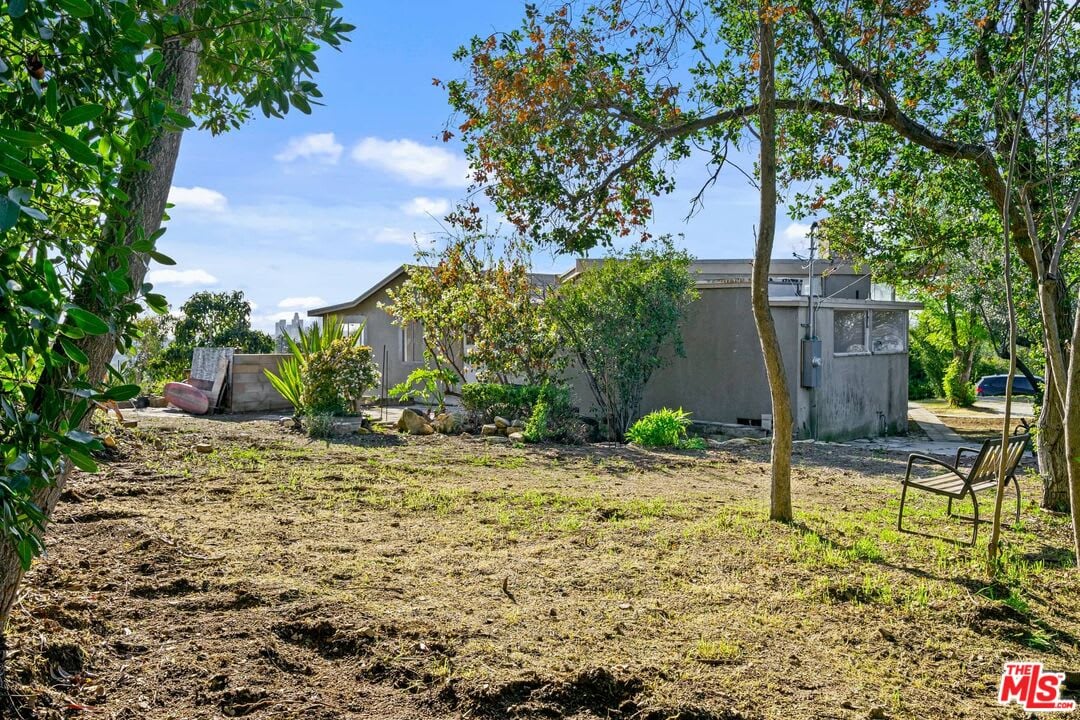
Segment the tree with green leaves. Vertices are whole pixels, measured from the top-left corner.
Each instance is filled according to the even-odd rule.
[[[72,469],[95,470],[92,452],[102,446],[84,427],[92,410],[102,402],[134,397],[138,386],[103,382],[113,353],[131,345],[134,321],[147,306],[164,313],[166,300],[143,281],[149,262],[172,263],[156,249],[182,132],[197,122],[216,133],[244,122],[254,108],[279,117],[291,106],[306,112],[319,91],[311,79],[317,43],[338,47],[351,27],[339,19],[336,0],[231,3],[214,0],[170,0],[109,3],[92,0],[9,1],[0,5],[0,70],[4,99],[0,106],[0,266],[5,281],[0,291],[0,449],[3,459],[0,505],[0,629],[5,626],[24,572],[42,546],[41,534]],[[0,633],[0,667],[3,660],[3,637]]]
[[[854,5],[827,0],[801,0],[760,7],[718,0],[608,0],[594,4],[572,3],[544,14],[531,5],[520,30],[476,38],[456,56],[470,64],[468,77],[447,83],[450,101],[461,121],[445,135],[461,135],[473,164],[475,182],[507,218],[532,239],[572,251],[586,250],[610,236],[642,231],[651,215],[653,198],[675,188],[674,164],[702,157],[712,170],[699,199],[726,164],[730,150],[758,142],[760,54],[755,32],[764,13],[775,22],[776,49],[777,169],[781,187],[801,181],[815,190],[791,196],[798,211],[835,209],[861,190],[879,194],[878,183],[896,173],[911,178],[963,167],[984,204],[1007,218],[1008,240],[1029,273],[1028,293],[1039,300],[1049,372],[1046,425],[1065,425],[1072,303],[1064,269],[1077,244],[1071,229],[1078,169],[1075,107],[1077,6],[1064,0],[1007,1],[965,0],[942,7],[920,0]],[[1048,482],[1060,489],[1070,485],[1064,443],[1049,448]],[[1035,83],[1018,83],[1021,53],[1039,43],[1055,49],[1022,70]],[[1007,160],[1015,139],[1021,161]],[[1073,480],[1080,491],[1080,465]]]
[[[417,264],[410,266],[406,282],[389,292],[390,300],[386,308],[401,326],[418,322],[424,329],[424,338],[430,358],[438,368],[450,370],[462,379],[471,368],[479,378],[506,382],[519,376],[532,384],[541,384],[555,375],[560,367],[559,347],[554,326],[543,310],[546,287],[535,282],[526,248],[519,242],[485,233],[478,227],[448,239],[441,247],[417,251]]]
[[[675,250],[668,240],[653,245],[637,246],[626,252],[592,262],[582,271],[560,285],[549,302],[548,311],[557,323],[564,344],[586,378],[600,416],[612,436],[621,441],[632,423],[638,419],[644,390],[653,372],[668,363],[667,348],[672,347],[678,355],[683,353],[680,326],[689,305],[698,297],[690,270],[692,260],[685,252]]]
[[[221,292],[201,291],[192,295],[180,308],[180,317],[175,320],[172,340],[157,359],[151,362],[151,368],[163,375],[168,375],[174,380],[182,380],[183,370],[190,367],[193,350],[198,347],[220,347],[233,348],[242,353],[273,353],[275,346],[273,338],[265,332],[252,329],[250,322],[251,306],[241,291]]]
[[[148,394],[152,385],[161,394],[161,386],[170,379],[171,374],[163,364],[163,356],[175,332],[176,318],[169,314],[147,314],[136,319],[132,324],[132,341],[128,347],[122,362],[121,375],[142,388],[144,394]]]

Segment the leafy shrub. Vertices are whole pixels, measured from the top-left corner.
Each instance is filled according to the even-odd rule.
[[[661,350],[671,344],[678,356],[684,355],[680,327],[688,307],[697,297],[690,256],[675,249],[668,239],[650,247],[639,247],[592,264],[572,279],[559,285],[547,305],[563,334],[567,348],[587,376],[591,392],[608,433],[621,440],[639,411],[644,391],[653,372],[669,362],[671,355]]]
[[[497,415],[509,419],[528,418],[532,415],[533,409],[539,400],[545,400],[553,417],[569,415],[571,411],[569,388],[548,383],[540,385],[523,385],[488,383],[471,383],[462,387],[462,404],[475,422],[486,423],[491,422]]]
[[[550,430],[549,426],[551,414],[549,404],[541,397],[533,407],[532,412],[525,424],[523,435],[526,441],[534,443],[543,441],[548,437]]]
[[[971,407],[975,401],[975,393],[973,384],[963,381],[963,371],[960,359],[956,358],[951,362],[946,370],[943,380],[943,388],[951,406],[956,407]]]
[[[334,416],[329,413],[313,413],[306,416],[303,423],[304,429],[309,437],[320,439],[327,439],[333,436],[334,432]]]
[[[460,382],[460,378],[450,369],[446,368],[425,366],[412,371],[405,381],[395,386],[388,391],[390,396],[400,400],[418,400],[429,407],[436,406],[440,412],[445,410],[445,388],[455,385]],[[432,360],[431,353],[426,353],[425,358],[429,364]]]
[[[306,413],[326,412],[336,414],[348,413],[352,401],[360,399],[364,391],[376,385],[379,380],[379,372],[370,347],[354,344],[351,338],[338,338],[309,358],[302,372],[303,380],[302,403]]]
[[[680,409],[676,410],[663,408],[649,413],[638,420],[630,427],[626,434],[628,440],[644,447],[682,447],[687,440],[687,429],[690,424],[690,414]]]
[[[307,332],[302,330],[297,341],[285,336],[292,356],[278,364],[278,374],[264,371],[270,382],[295,409],[297,415],[346,412],[351,402],[360,398],[366,389],[376,386],[379,380],[379,370],[370,347],[359,345],[363,327],[347,335],[343,323],[332,317],[321,325],[317,325]]]

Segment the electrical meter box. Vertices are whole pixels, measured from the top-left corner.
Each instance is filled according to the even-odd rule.
[[[802,339],[802,359],[801,386],[807,388],[815,388],[820,385],[821,377],[821,340],[815,339]]]

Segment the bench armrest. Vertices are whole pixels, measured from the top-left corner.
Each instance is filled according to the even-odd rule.
[[[954,465],[951,465],[944,461],[932,456],[917,453],[909,454],[905,479],[906,483],[910,478],[912,467],[916,460],[927,462],[938,465],[950,471],[966,483],[968,478],[960,472]]]

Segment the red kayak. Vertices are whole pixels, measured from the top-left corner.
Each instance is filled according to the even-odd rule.
[[[164,397],[168,403],[189,413],[199,415],[206,414],[210,408],[210,401],[207,393],[187,383],[173,382],[165,384]]]

